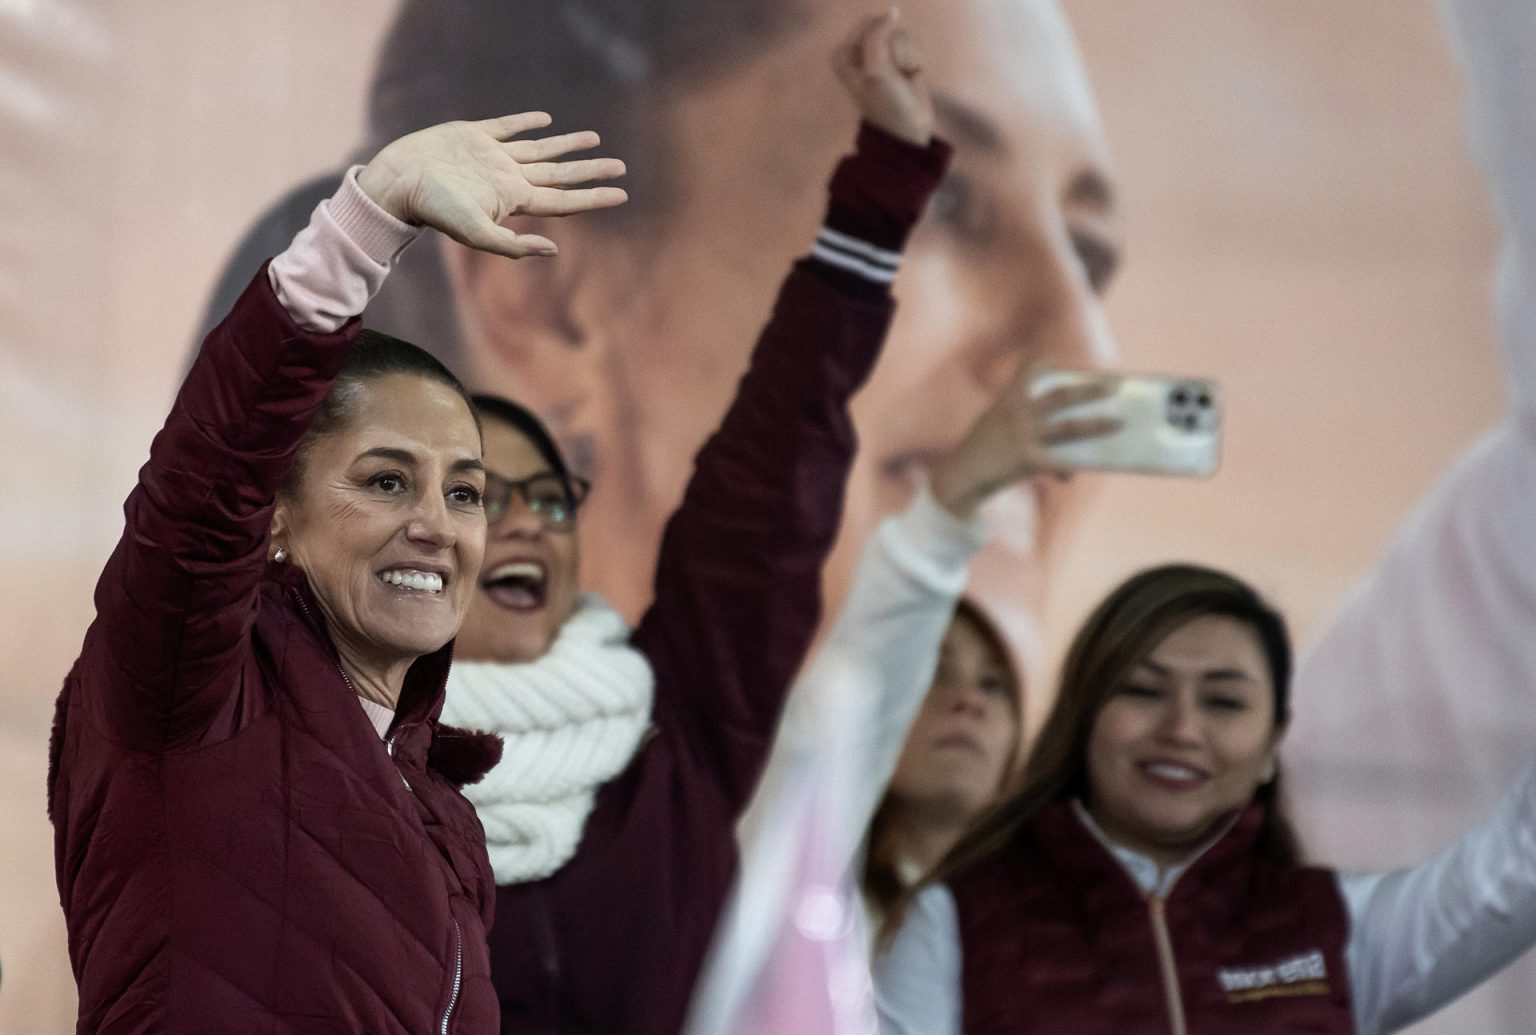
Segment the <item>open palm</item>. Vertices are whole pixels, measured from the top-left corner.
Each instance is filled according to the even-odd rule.
[[[518,233],[500,224],[512,216],[561,216],[616,206],[628,199],[622,188],[578,185],[620,177],[626,168],[617,158],[592,158],[561,161],[564,156],[594,147],[600,142],[596,132],[583,131],[535,139],[512,139],[520,134],[550,125],[550,116],[539,111],[479,121],[445,123],[404,136],[385,147],[358,175],[359,186],[387,212],[407,223],[432,227],[466,246],[514,258],[556,254],[556,244],[543,236]]]

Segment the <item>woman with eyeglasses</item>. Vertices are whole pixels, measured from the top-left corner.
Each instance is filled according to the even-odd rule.
[[[601,597],[579,594],[577,527],[584,487],[573,479],[554,441],[532,414],[501,398],[476,399],[485,429],[487,544],[478,587],[456,644],[444,721],[504,738],[504,758],[469,795],[480,815],[498,888],[490,957],[505,1031],[676,1032],[736,867],[735,827],[768,753],[784,698],[819,622],[821,567],[837,533],[854,442],[848,404],[879,354],[893,308],[890,290],[907,236],[947,165],[948,147],[934,138],[932,108],[919,65],[890,17],[866,21],[836,56],[838,71],[863,120],[855,153],[838,164],[825,223],[809,256],[793,266],[722,425],[697,456],[691,482],[662,539],[652,604],[634,630]]]

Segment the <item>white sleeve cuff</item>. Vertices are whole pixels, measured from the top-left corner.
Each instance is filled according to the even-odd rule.
[[[924,483],[905,512],[887,520],[882,530],[893,555],[903,567],[929,584],[948,589],[959,579],[960,586],[953,589],[958,593],[963,586],[966,565],[987,541],[987,524],[980,515],[967,521],[955,516],[938,503]]]

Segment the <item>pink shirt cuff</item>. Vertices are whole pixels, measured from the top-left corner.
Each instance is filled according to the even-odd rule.
[[[321,333],[332,333],[364,310],[405,248],[420,234],[421,228],[404,223],[383,210],[366,195],[355,181],[359,166],[347,171],[335,195],[318,205],[309,224],[269,266],[269,278],[280,301],[299,326]]]

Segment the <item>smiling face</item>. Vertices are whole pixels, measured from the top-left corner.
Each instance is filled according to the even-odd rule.
[[[547,506],[542,516],[515,490],[504,513],[488,526],[485,559],[467,617],[455,648],[461,660],[516,662],[533,660],[545,654],[559,629],[575,610],[578,596],[579,558],[574,518],[563,528],[553,527]],[[499,419],[485,417],[485,462],[490,477],[505,482],[526,482],[543,474],[558,482],[551,465],[527,436]],[[530,485],[536,491],[541,478]]]
[[[1252,627],[1225,615],[1202,615],[1179,626],[1130,671],[1123,685],[1106,700],[1093,723],[1087,748],[1088,810],[1110,839],[1169,865],[1182,862],[1217,831],[1226,818],[1252,801],[1260,784],[1271,778],[1280,734],[1275,722],[1275,691],[1264,651]]]
[[[604,487],[583,512],[583,541],[595,585],[633,618],[650,596],[654,557],[664,521],[680,500],[695,451],[721,419],[791,260],[807,252],[826,201],[821,187],[853,140],[854,114],[833,80],[828,57],[850,23],[846,6],[822,1],[807,22],[738,66],[666,92],[654,111],[655,129],[675,152],[677,193],[652,233],[607,237],[571,221],[558,227],[563,255],[538,270],[479,262],[456,246],[448,246],[476,385],[526,401],[547,418],[579,470]],[[910,242],[895,291],[901,304],[881,361],[852,407],[861,445],[849,483],[842,536],[826,569],[830,614],[846,589],[861,544],[882,516],[905,505],[925,464],[956,441],[1022,361],[1033,359],[1074,366],[1100,365],[1113,351],[1098,298],[1116,267],[1118,236],[1101,133],[1075,45],[1054,3],[914,0],[901,13],[925,52],[938,97],[939,132],[957,146],[951,174]],[[1041,581],[1039,563],[1081,490],[1052,484],[1008,493],[998,505],[1000,546],[988,547],[980,590],[992,612],[1017,621],[1019,601],[1034,603]]]
[[[906,808],[925,810],[963,823],[993,802],[1006,777],[1019,740],[1019,691],[1011,668],[994,643],[966,613],[960,611],[952,621],[943,639],[935,678],[908,735],[888,790],[894,800]]]
[[[346,667],[353,676],[381,676],[397,688],[410,662],[445,645],[456,634],[468,608],[483,551],[486,525],[480,503],[484,480],[479,430],[465,400],[452,387],[412,374],[387,374],[357,385],[348,407],[351,419],[309,444],[298,480],[279,500],[271,537],[305,573]]]

